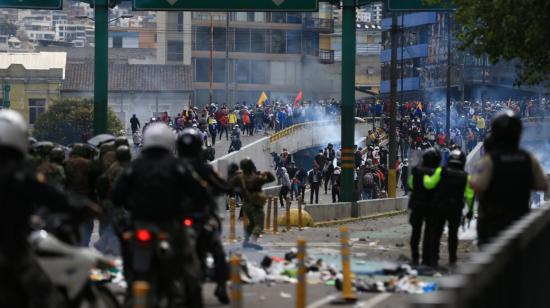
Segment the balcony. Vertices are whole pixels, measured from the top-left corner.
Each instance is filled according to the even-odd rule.
[[[333,33],[334,31],[334,23],[333,19],[317,18],[305,18],[303,24],[304,30],[309,31],[313,31],[321,33]]]
[[[333,64],[335,59],[334,54],[334,50],[320,49],[319,52],[319,59],[320,63],[325,64]]]

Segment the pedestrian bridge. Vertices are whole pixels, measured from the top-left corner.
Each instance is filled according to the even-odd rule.
[[[309,148],[321,146],[325,146],[329,143],[339,143],[341,138],[341,127],[340,119],[335,120],[310,122],[295,125],[265,137],[243,147],[238,151],[230,153],[215,160],[211,163],[216,170],[224,177],[227,173],[227,168],[232,163],[238,163],[244,158],[249,157],[253,159],[259,171],[268,170],[273,170],[273,159],[271,153],[280,153],[286,148],[290,154]],[[364,142],[369,129],[372,129],[372,123],[360,121],[356,121],[355,128],[356,143]]]

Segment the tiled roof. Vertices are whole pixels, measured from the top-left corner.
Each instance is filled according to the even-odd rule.
[[[191,66],[179,65],[145,65],[119,64],[111,63],[109,66],[109,91],[116,91],[150,92],[155,91],[192,91],[192,73]],[[94,67],[93,63],[67,63],[66,69],[65,80],[61,90],[70,91],[93,91],[94,79]]]

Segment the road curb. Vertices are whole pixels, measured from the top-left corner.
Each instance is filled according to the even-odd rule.
[[[407,210],[396,210],[398,211],[394,211],[365,216],[355,218],[351,218],[338,220],[319,222],[315,223],[313,227],[324,227],[350,223],[366,220],[395,216],[403,214],[407,212]]]

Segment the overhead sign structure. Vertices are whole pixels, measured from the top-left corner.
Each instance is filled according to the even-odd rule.
[[[191,11],[318,11],[318,0],[133,0],[133,9],[147,11],[184,11],[182,10]]]
[[[57,10],[61,10],[63,7],[63,0],[0,0],[0,8],[5,8],[28,9],[40,9]]]
[[[450,0],[443,0],[436,4],[431,4],[425,0],[387,0],[387,7],[388,11],[392,12],[399,11],[399,12],[406,11],[447,11],[453,9],[453,7]]]

